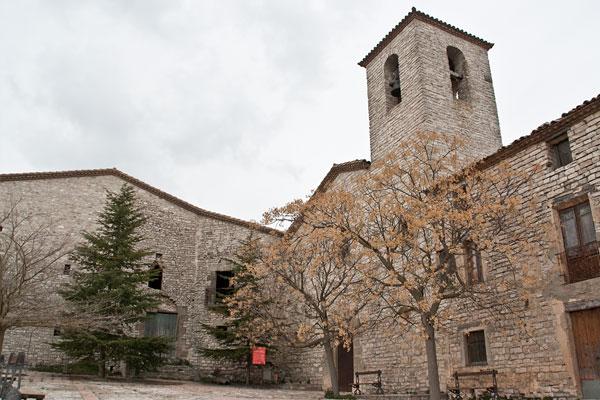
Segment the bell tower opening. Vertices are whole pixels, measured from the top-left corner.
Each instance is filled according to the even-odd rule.
[[[384,66],[385,88],[387,109],[388,111],[396,105],[400,103],[402,99],[401,91],[398,56],[396,54],[392,54],[386,59]]]
[[[468,100],[468,89],[466,65],[464,54],[458,49],[452,46],[447,46],[447,53],[450,75],[452,94],[453,99],[458,100]]]

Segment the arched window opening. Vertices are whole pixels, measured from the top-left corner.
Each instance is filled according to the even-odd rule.
[[[388,57],[384,65],[385,88],[387,108],[388,110],[401,102],[401,90],[399,68],[398,56],[394,54]]]
[[[156,253],[154,263],[150,266],[150,270],[152,271],[150,279],[148,283],[149,288],[161,290],[162,288],[163,273],[162,268],[159,261],[163,258],[161,253]]]
[[[447,48],[447,55],[448,59],[452,92],[453,99],[458,100],[464,100],[468,98],[468,94],[467,75],[465,58],[462,52],[458,49],[449,45]]]

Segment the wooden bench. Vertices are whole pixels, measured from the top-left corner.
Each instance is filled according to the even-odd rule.
[[[479,389],[483,389],[487,391],[491,397],[491,399],[498,399],[497,370],[493,369],[487,369],[489,370],[484,370],[468,372],[454,372],[453,376],[454,378],[455,388],[449,388],[448,391],[452,394],[452,398],[456,400],[460,400],[464,398],[461,394],[460,379],[462,377],[472,377],[490,375],[492,378],[492,385],[483,387],[467,387],[466,389],[472,390]]]
[[[373,385],[376,389],[376,394],[384,394],[382,387],[381,377],[382,371],[380,370],[376,370],[372,371],[364,371],[355,373],[355,381],[352,385],[353,390],[353,394],[357,395],[361,395],[363,393],[360,389],[360,385]],[[364,376],[367,375],[376,375],[376,380],[372,382],[366,382],[360,383],[360,376]]]

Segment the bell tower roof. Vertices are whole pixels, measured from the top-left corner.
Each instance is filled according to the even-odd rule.
[[[370,51],[370,52],[357,64],[365,68],[369,63],[372,60],[413,20],[416,19],[437,27],[449,33],[480,46],[486,50],[488,50],[492,48],[494,44],[486,41],[480,38],[454,26],[422,12],[413,7],[412,7],[411,11]]]

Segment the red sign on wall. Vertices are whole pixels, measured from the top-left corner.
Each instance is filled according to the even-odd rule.
[[[264,347],[253,347],[252,350],[252,364],[255,365],[265,365],[266,363],[266,348]]]

